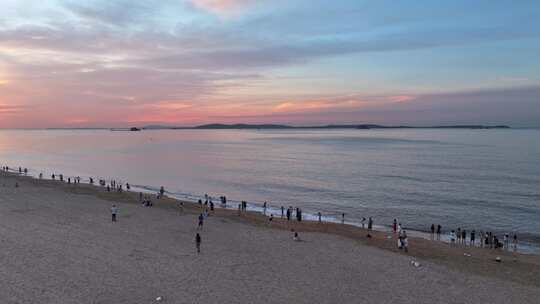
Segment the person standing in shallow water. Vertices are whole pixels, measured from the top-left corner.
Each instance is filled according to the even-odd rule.
[[[202,243],[201,237],[199,233],[197,233],[196,236],[195,240],[197,253],[199,254],[200,253],[200,249],[201,241]]]

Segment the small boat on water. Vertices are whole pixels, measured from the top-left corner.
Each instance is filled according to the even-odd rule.
[[[141,129],[136,127],[132,127],[130,128],[111,128],[110,131],[133,131],[138,132],[136,131],[141,131]]]

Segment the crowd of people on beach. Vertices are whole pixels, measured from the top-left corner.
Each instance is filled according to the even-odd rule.
[[[466,229],[457,228],[457,230],[451,230],[449,236],[450,244],[493,249],[501,249],[508,250],[512,249],[516,252],[518,244],[518,239],[517,234],[513,233],[512,238],[509,233],[504,233],[502,241],[498,236],[491,232],[487,232],[481,231],[477,234],[476,230],[473,230],[468,233]],[[431,230],[431,234],[434,235],[434,226],[432,223]],[[437,235],[440,235],[440,225],[438,225],[437,231]],[[478,241],[476,240],[478,235]]]
[[[493,233],[488,231],[479,231],[478,233],[474,230],[468,231],[465,229],[458,228],[449,232],[447,237],[441,240],[441,235],[444,235],[441,225],[432,224],[430,228],[430,240],[447,241],[454,246],[468,246],[494,249],[517,250],[518,242],[517,234],[510,235],[509,233],[505,233],[501,239]],[[202,210],[198,217],[198,224],[197,229],[202,229],[204,221],[214,210],[215,206],[211,196],[204,194],[204,203],[200,198],[197,203],[201,206]],[[392,225],[392,231],[397,237],[397,247],[407,252],[409,248],[408,236],[406,231],[398,221],[394,219]],[[108,182],[104,179],[98,179],[99,186],[106,188],[106,192],[124,192],[124,187],[128,191],[132,190],[130,183],[123,183],[112,179]],[[281,218],[291,222],[294,218],[300,223],[303,219],[302,208],[297,208],[281,206],[278,210],[281,210]],[[75,185],[81,183],[80,176],[65,178],[63,174],[52,173],[50,179]],[[371,237],[369,231],[373,229],[373,217],[367,219],[363,217],[360,222],[361,229],[368,229],[367,237]],[[152,207],[154,203],[148,196],[140,192],[139,195],[139,200],[144,207]],[[21,167],[11,171],[9,166],[2,166],[2,171],[7,172],[17,172],[21,175],[28,175],[28,169]],[[238,205],[238,210],[239,214],[248,210],[248,201],[241,201]],[[118,207],[114,204],[111,208],[112,222],[117,221]],[[156,195],[157,200],[163,198],[166,191],[162,185]],[[222,209],[227,207],[227,196],[219,196]],[[262,205],[262,211],[263,215],[267,215],[267,211],[270,207],[266,201]],[[200,252],[201,235],[197,232],[197,251]],[[317,211],[317,215],[318,222],[322,222],[322,213]],[[345,225],[345,213],[341,213],[341,223]],[[177,206],[182,213],[184,208],[183,201]],[[89,184],[94,185],[94,177],[89,177]],[[299,241],[298,232],[294,231],[294,239]],[[274,213],[269,214],[269,221],[272,222],[274,218]],[[43,179],[43,173],[39,173],[39,179]],[[15,186],[19,187],[18,181]]]

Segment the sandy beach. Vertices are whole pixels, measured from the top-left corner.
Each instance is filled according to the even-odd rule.
[[[2,172],[0,176],[0,279],[0,297],[2,303],[328,303],[536,303],[540,295],[540,260],[538,256],[474,248],[452,247],[448,244],[411,238],[409,254],[395,249],[395,239],[386,233],[376,232],[368,239],[364,230],[346,225],[313,222],[289,223],[278,218],[271,222],[261,214],[249,213],[239,216],[237,211],[218,209],[205,221],[201,234],[202,238],[201,254],[197,254],[194,241],[197,228],[198,205],[186,202],[184,212],[179,212],[176,201],[171,199],[153,200],[155,207],[141,207],[135,193],[108,193],[104,189],[83,184],[75,185],[16,176]],[[110,208],[113,203],[119,207],[118,222],[111,223]],[[293,242],[291,228],[299,231],[302,242]],[[419,261],[420,267],[411,266],[411,261]],[[497,255],[503,259],[501,263],[494,262]]]

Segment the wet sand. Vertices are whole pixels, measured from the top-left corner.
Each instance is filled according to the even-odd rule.
[[[396,248],[396,240],[388,233],[372,231],[373,238],[366,238],[367,231],[348,225],[311,222],[288,222],[276,217],[270,224],[266,217],[256,213],[245,213],[239,216],[237,211],[218,209],[207,219],[201,232],[202,239],[201,254],[196,253],[194,240],[200,206],[186,201],[183,214],[178,211],[178,201],[168,198],[153,200],[155,207],[141,207],[136,193],[110,193],[99,187],[38,180],[2,173],[0,177],[0,298],[3,303],[157,303],[156,297],[163,296],[161,303],[482,303],[536,303],[540,295],[540,258],[536,255],[526,255],[486,249],[453,247],[448,244],[410,237],[410,252],[406,254]],[[117,223],[111,223],[110,208],[113,202],[120,208]],[[299,231],[302,242],[293,242],[291,229]],[[420,267],[411,266],[411,260],[420,262]],[[496,255],[502,257],[502,263],[494,262]]]

